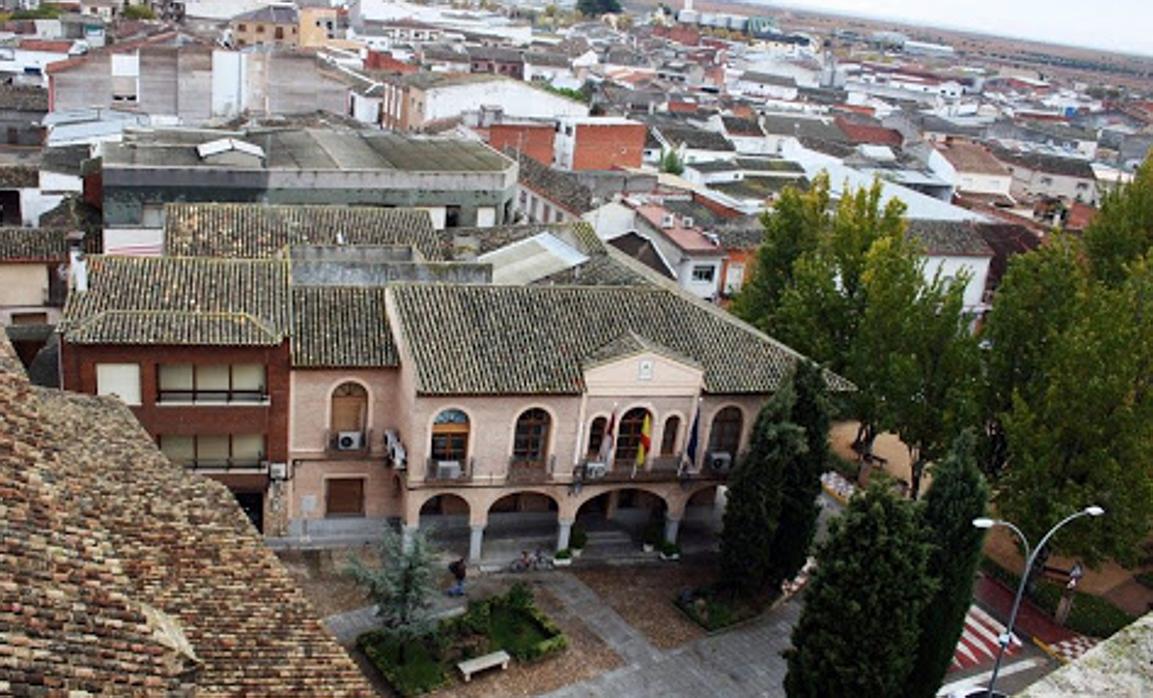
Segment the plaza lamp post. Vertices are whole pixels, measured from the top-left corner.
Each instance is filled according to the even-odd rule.
[[[1050,529],[1035,548],[1031,549],[1027,537],[1017,526],[1008,521],[983,517],[974,519],[971,523],[977,528],[990,529],[996,526],[1003,526],[1013,531],[1020,540],[1025,549],[1026,563],[1019,583],[1005,631],[998,639],[999,648],[988,687],[987,698],[993,698],[995,684],[1005,651],[1011,640],[1016,619],[1028,578],[1032,570],[1037,556],[1056,532],[1070,522],[1085,516],[1098,517],[1105,513],[1103,508],[1093,505],[1066,517]]]

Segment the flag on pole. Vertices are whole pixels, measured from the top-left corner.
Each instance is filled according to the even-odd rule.
[[[646,412],[643,422],[636,456],[635,465],[638,468],[643,468],[648,454],[651,448],[651,416]]]
[[[615,446],[615,438],[616,406],[614,405],[613,411],[609,418],[602,438],[598,455],[598,459],[603,463],[610,465]]]
[[[695,414],[690,426],[687,445],[685,453],[685,462],[681,465],[690,471],[695,467],[697,460],[697,451],[698,451],[700,408],[698,403]]]

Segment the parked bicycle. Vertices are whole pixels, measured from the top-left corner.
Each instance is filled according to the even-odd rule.
[[[511,562],[508,568],[510,572],[525,572],[537,570],[550,570],[555,567],[553,558],[543,551],[544,550],[539,548],[531,554],[527,551],[522,551],[521,556],[517,559]]]

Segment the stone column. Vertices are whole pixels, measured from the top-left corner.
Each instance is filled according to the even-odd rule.
[[[403,549],[406,553],[411,550],[413,536],[419,528],[419,524],[406,524],[401,525],[402,545]]]
[[[609,493],[608,501],[606,505],[605,514],[605,519],[609,521],[613,520],[617,511],[619,500],[619,490],[615,490]]]
[[[474,524],[470,526],[470,539],[468,556],[470,561],[477,562],[481,559],[483,539],[485,524]]]
[[[667,514],[665,523],[664,536],[665,541],[671,543],[676,543],[681,519],[678,517],[668,516]]]
[[[570,547],[570,539],[571,531],[574,521],[571,519],[558,519],[558,537],[556,549],[559,551]]]

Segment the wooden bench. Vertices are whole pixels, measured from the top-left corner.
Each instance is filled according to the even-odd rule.
[[[470,682],[472,674],[481,671],[499,666],[503,670],[507,670],[511,657],[505,650],[500,650],[495,652],[471,659],[458,662],[457,666],[464,678],[465,682]]]

